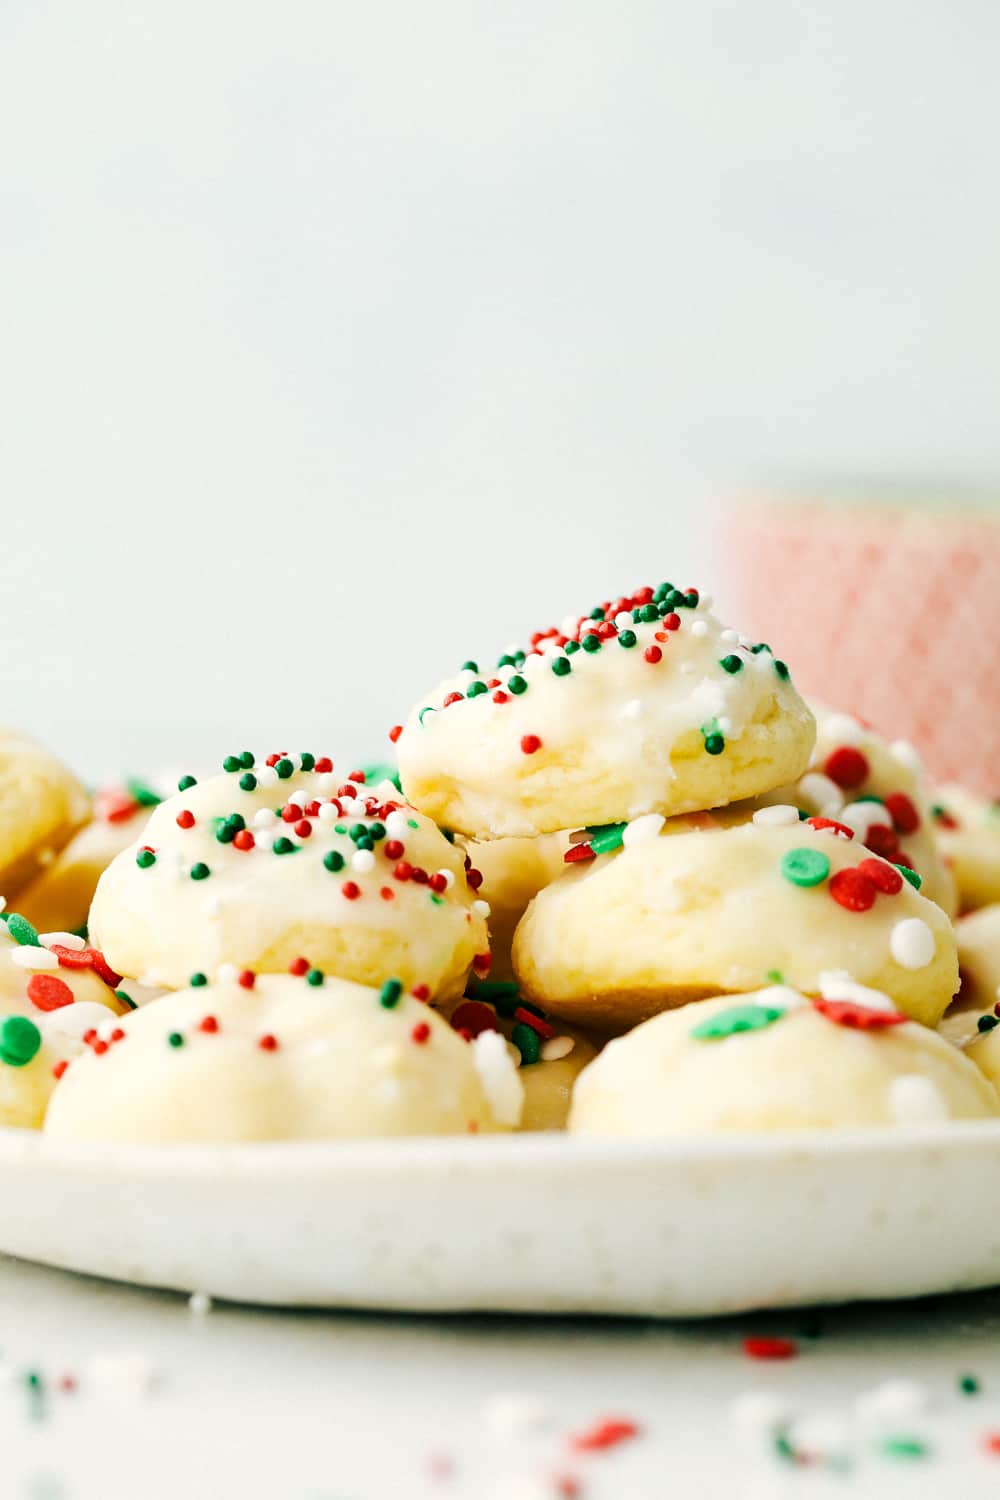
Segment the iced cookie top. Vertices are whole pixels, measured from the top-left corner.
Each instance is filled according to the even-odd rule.
[[[115,859],[99,882],[91,915],[91,929],[118,969],[146,981],[179,988],[194,971],[214,975],[221,963],[279,973],[301,954],[329,972],[371,983],[388,971],[429,985],[432,994],[457,993],[474,958],[487,965],[486,905],[477,897],[478,874],[431,820],[410,807],[389,781],[370,787],[361,771],[338,775],[327,756],[272,754],[260,763],[249,751],[226,756],[223,773],[203,781],[182,777],[177,794],[155,808],[139,840]]]
[[[697,590],[680,590],[664,583],[611,601],[532,635],[526,648],[511,647],[488,669],[471,660],[416,704],[405,724],[394,728],[403,789],[415,805],[464,834],[477,838],[537,834],[588,822],[627,819],[649,811],[672,813],[719,805],[777,786],[805,769],[815,733],[812,716],[794,688],[787,665],[770,648],[721,625]]]

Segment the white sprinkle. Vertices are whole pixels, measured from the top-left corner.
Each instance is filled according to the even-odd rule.
[[[637,698],[628,701],[623,707],[621,711],[621,717],[625,719],[631,719],[639,717],[644,713],[644,705],[642,700]]]
[[[766,987],[754,993],[758,1003],[788,1010],[801,1009],[809,1004],[808,1000],[798,991],[788,986],[777,984]]]
[[[319,808],[317,816],[319,821],[324,824],[336,822],[340,815],[338,806],[331,802],[324,802]]]
[[[717,717],[717,727],[719,732],[728,737],[733,735],[733,720],[727,715],[722,715]]]
[[[483,1031],[472,1042],[474,1062],[482,1087],[497,1123],[514,1128],[520,1120],[525,1090],[508,1053],[506,1039],[497,1031]]]
[[[434,873],[444,880],[446,889],[450,889],[455,884],[455,877],[453,872],[448,869],[441,869]]]
[[[237,965],[231,962],[219,963],[216,973],[216,977],[219,982],[225,984],[236,983],[240,971]]]
[[[689,627],[690,634],[698,638],[705,637],[708,633],[708,624],[703,620],[694,620]]]
[[[43,970],[55,969],[59,967],[59,961],[57,956],[44,947],[31,945],[22,945],[10,951],[10,961],[16,966],[22,969]]]
[[[269,766],[263,765],[255,771],[258,787],[268,788],[276,785],[279,779],[277,772],[273,766]]]
[[[902,1379],[888,1381],[860,1395],[855,1402],[855,1412],[862,1422],[876,1425],[893,1422],[918,1415],[925,1410],[928,1400],[926,1389],[917,1383]]]
[[[578,627],[581,622],[581,617],[574,615],[567,615],[561,623],[559,628],[560,634],[570,638],[574,637]]]
[[[770,1391],[747,1391],[737,1396],[731,1403],[730,1416],[734,1426],[744,1435],[756,1439],[785,1425],[792,1413],[788,1400]]]
[[[887,827],[891,833],[891,817],[880,803],[868,801],[857,801],[846,805],[837,815],[839,819],[852,829],[859,840],[865,843],[872,828],[876,826]]]
[[[317,780],[317,788],[321,795],[330,795],[335,792],[338,784],[338,778],[334,772],[325,772],[320,774]]]
[[[738,644],[740,640],[739,634],[735,629],[729,628],[725,628],[720,632],[719,639],[720,643],[729,644]]]
[[[212,1310],[212,1299],[207,1293],[198,1291],[191,1294],[188,1300],[188,1306],[191,1313],[199,1317],[207,1315]]]
[[[483,1422],[489,1438],[493,1441],[504,1444],[543,1430],[552,1423],[551,1412],[538,1397],[513,1393],[497,1393],[484,1402],[481,1413]]]
[[[841,713],[833,713],[822,721],[821,729],[823,741],[836,745],[859,746],[867,740],[868,732],[860,722],[852,716]]]
[[[255,843],[257,848],[266,851],[270,851],[273,847],[276,835],[272,829],[268,828],[260,828],[255,834]]]
[[[546,1062],[558,1061],[568,1056],[574,1049],[576,1044],[575,1039],[567,1035],[560,1035],[548,1039],[543,1042],[540,1051],[541,1059]]]
[[[255,813],[252,821],[254,829],[267,828],[274,824],[277,820],[277,816],[272,808],[261,808]]]
[[[900,1124],[919,1124],[944,1121],[950,1118],[950,1111],[943,1095],[931,1080],[919,1074],[901,1075],[891,1081],[889,1092],[889,1111],[894,1121]]]
[[[0,896],[0,912],[6,909],[7,901],[5,897]]]
[[[809,772],[799,780],[798,789],[800,796],[813,807],[827,816],[833,815],[843,806],[844,800],[841,789],[832,779],[820,772]],[[827,809],[834,809],[833,814]]]
[[[86,946],[84,939],[77,934],[68,932],[54,931],[39,934],[39,942],[41,946],[49,948],[55,945],[78,951],[83,950]]]
[[[78,1001],[34,1018],[39,1029],[44,1033],[79,1040],[86,1031],[99,1028],[109,1017],[108,1008],[93,1001]],[[113,1019],[118,1025],[118,1018]]]
[[[312,799],[310,790],[304,788],[300,788],[293,791],[287,798],[287,802],[300,808]]]
[[[799,821],[798,809],[793,806],[785,804],[762,807],[754,812],[752,821],[755,826],[772,828],[797,825]]]
[[[385,824],[388,835],[392,838],[403,838],[409,831],[407,813],[395,808],[385,819]]]
[[[366,874],[375,867],[375,855],[373,850],[359,849],[351,857],[351,869],[356,873]]]
[[[901,739],[892,742],[890,746],[891,753],[899,762],[918,775],[922,775],[924,771],[924,765],[919,752],[909,741]]]
[[[614,623],[617,629],[620,631],[631,627],[633,623],[631,611],[626,610],[618,613],[614,618]]]
[[[890,949],[892,956],[899,965],[909,970],[919,970],[931,964],[936,952],[936,944],[933,932],[921,918],[907,918],[895,923],[890,935]]]
[[[222,897],[217,894],[212,894],[205,903],[205,911],[207,916],[214,918],[220,916],[225,908],[225,903]]]
[[[624,848],[631,848],[649,842],[658,836],[665,823],[665,818],[657,812],[643,815],[630,821],[623,831],[622,840]]]
[[[474,914],[487,920],[491,914],[491,907],[487,901],[480,899],[475,899],[472,904],[471,909]]]
[[[891,999],[881,992],[863,985],[854,980],[847,970],[821,971],[819,977],[819,990],[823,999],[831,1001],[843,1001],[857,1004],[869,1009],[895,1013],[898,1009]]]

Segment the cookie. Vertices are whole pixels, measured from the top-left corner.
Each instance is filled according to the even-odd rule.
[[[848,968],[858,981],[886,992],[903,1011],[928,1024],[936,1024],[959,986],[955,939],[948,917],[910,885],[907,873],[861,847],[847,827],[822,819],[803,821],[791,806],[759,809],[752,822],[692,831],[688,819],[680,832],[650,816],[619,829],[603,830],[569,851],[576,870],[538,893],[514,934],[513,963],[525,996],[558,1016],[605,1033],[618,1033],[662,1010],[722,992],[750,992],[771,980],[811,991],[821,972]]]
[[[48,865],[90,815],[90,803],[86,791],[70,770],[56,757],[29,738],[9,729],[0,731],[0,894],[9,902]]]
[[[391,979],[376,990],[311,970],[299,976],[246,974],[172,992],[124,1019],[120,1039],[99,1057],[92,1052],[72,1062],[53,1100],[46,1122],[46,1133],[60,1140],[215,1143],[454,1134],[495,1131],[516,1124],[522,1098],[517,1073],[496,1033],[468,1046],[437,1014]]]
[[[568,847],[568,835],[554,834],[532,839],[500,839],[477,842],[467,840],[464,846],[474,866],[482,875],[480,894],[490,907],[488,922],[491,958],[490,977],[495,980],[512,980],[511,948],[516,927],[533,897],[545,886],[565,873],[564,855]]]
[[[413,804],[443,824],[473,839],[535,835],[583,825],[625,820],[650,812],[669,814],[724,805],[796,779],[807,767],[815,733],[812,716],[793,686],[787,666],[770,648],[723,627],[696,590],[680,591],[665,583],[604,604],[531,637],[529,647],[505,650],[495,666],[482,671],[474,661],[419,700],[404,725],[394,728],[402,787]]]
[[[982,798],[955,784],[940,787],[934,792],[933,812],[935,833],[941,855],[951,868],[957,886],[959,907],[963,912],[1000,902],[1000,801]]]
[[[327,757],[272,755],[260,764],[247,752],[226,758],[224,772],[201,782],[182,777],[179,792],[155,808],[139,841],[116,857],[99,881],[91,913],[91,933],[118,971],[145,982],[179,989],[194,972],[214,977],[222,963],[263,972],[283,972],[299,956],[327,974],[378,984],[386,973],[398,976],[407,988],[422,984],[434,998],[460,995],[473,960],[488,967],[487,906],[477,894],[478,875],[429,818],[409,807],[389,782],[369,788],[361,772],[338,776]]]
[[[661,1014],[610,1044],[576,1081],[569,1130],[590,1135],[677,1136],[853,1127],[934,1125],[943,1120],[992,1118],[1000,1114],[1000,1096],[962,1053],[930,1029],[909,1021],[886,997],[841,975],[826,975],[814,1001],[791,988],[771,987],[737,997],[716,997]]]

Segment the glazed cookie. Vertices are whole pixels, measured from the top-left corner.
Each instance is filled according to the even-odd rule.
[[[1000,905],[992,905],[973,912],[957,921],[955,925],[961,981],[961,988],[956,1007],[981,1011],[991,1010],[1000,1000]]]
[[[610,1045],[581,1075],[575,1087],[569,1128],[576,1133],[640,1136],[666,1136],[934,1123],[945,1120],[989,1118],[1000,1114],[1000,1096],[960,1051],[928,1028],[912,1023],[882,994],[856,984],[844,974],[823,975],[820,996],[811,1001],[795,990],[776,986],[739,997],[716,997],[657,1016]]]
[[[515,929],[529,903],[538,892],[565,872],[564,856],[568,846],[568,835],[554,834],[532,839],[499,839],[479,842],[469,841],[465,846],[474,866],[483,876],[480,893],[491,909],[488,922],[492,963],[490,971],[491,978],[502,981],[512,979],[511,948]]]
[[[396,979],[376,990],[311,970],[301,976],[245,974],[174,992],[133,1013],[122,1024],[120,1038],[102,1056],[87,1055],[71,1064],[45,1121],[48,1133],[62,1139],[116,1142],[224,1142],[493,1132],[516,1124],[522,1096],[517,1074],[498,1036],[489,1036],[469,1047],[426,1005],[404,992]]]
[[[22,915],[4,913],[0,929],[0,1125],[36,1129],[41,1126],[50,1098],[69,1061],[89,1045],[107,1046],[107,1038],[117,1031],[118,1019],[130,1006],[113,991],[118,979],[99,955],[74,934],[55,932],[40,935]]]
[[[779,789],[762,800],[766,802],[793,803],[810,814],[818,814],[845,823],[871,851],[892,862],[909,866],[921,875],[921,892],[952,916],[958,906],[954,878],[940,855],[934,835],[930,804],[923,781],[923,771],[917,752],[906,741],[889,742],[853,717],[810,702],[817,724],[817,738],[810,769],[795,785]]]
[[[214,977],[222,963],[265,972],[283,972],[301,954],[324,972],[375,984],[387,973],[398,975],[407,988],[422,983],[433,998],[460,995],[471,964],[488,967],[487,906],[477,895],[478,874],[429,819],[410,808],[389,782],[368,788],[361,772],[339,777],[326,757],[273,755],[260,765],[246,752],[226,758],[224,772],[200,783],[182,777],[179,793],[155,808],[140,841],[116,857],[100,879],[91,914],[91,934],[118,970],[145,982],[179,989],[195,972]]]
[[[664,583],[566,620],[561,627],[534,633],[528,649],[508,648],[492,671],[482,672],[474,661],[418,702],[405,725],[394,727],[402,785],[411,802],[445,825],[475,839],[535,835],[590,823],[627,819],[652,811],[668,814],[721,805],[765,791],[799,776],[806,768],[814,737],[813,717],[791,683],[787,666],[766,647],[722,627],[695,590],[684,592]]]
[[[524,995],[553,1013],[606,1033],[620,1032],[662,1010],[722,992],[749,992],[771,979],[811,991],[821,972],[849,968],[859,981],[885,991],[902,1010],[925,1023],[936,1024],[959,985],[955,941],[948,917],[909,884],[908,874],[859,846],[846,826],[819,818],[801,822],[794,807],[759,808],[751,823],[700,831],[662,832],[655,816],[593,834],[590,843],[577,843],[569,853],[577,871],[538,893],[515,932],[513,961]]]
[[[521,1003],[516,983],[490,981],[474,985],[474,993],[446,1010],[452,1028],[470,1042],[486,1031],[499,1032],[506,1040],[509,1054],[518,1070],[524,1093],[520,1131],[544,1131],[565,1129],[573,1086],[579,1072],[597,1056],[598,1048],[582,1031],[545,1015],[539,1008]]]
[[[8,729],[0,732],[0,893],[9,901],[44,869],[90,815],[89,797],[74,775],[52,754],[28,738]]]
[[[134,777],[120,783],[101,788],[93,797],[93,819],[78,831],[60,852],[17,896],[18,909],[37,927],[76,930],[85,927],[99,877],[117,854],[132,844],[141,833],[153,809],[163,798],[164,792]]]
[[[967,911],[1000,901],[1000,801],[981,798],[956,784],[936,789],[932,811],[937,842],[942,855],[952,869],[957,886],[960,910]]]

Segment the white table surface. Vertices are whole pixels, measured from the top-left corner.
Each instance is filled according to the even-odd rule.
[[[1000,1457],[983,1453],[983,1434],[1000,1430],[1000,1292],[912,1303],[686,1324],[472,1317],[440,1319],[257,1310],[218,1305],[197,1316],[183,1296],[140,1291],[0,1259],[0,1463],[2,1500],[351,1500],[480,1500],[537,1500],[575,1493],[590,1500],[703,1500],[765,1500],[834,1495],[975,1500],[1000,1493]],[[733,1415],[733,1400],[749,1391],[775,1394],[801,1422],[792,1434],[846,1456],[845,1466],[783,1462],[763,1435],[746,1435]],[[927,1408],[877,1422],[858,1413],[857,1400],[889,1380],[914,1382]],[[568,1438],[611,1414],[635,1420],[641,1435],[607,1452],[572,1454]],[[746,1333],[787,1333],[798,1339],[798,1355],[780,1363],[749,1360],[741,1347]],[[892,1460],[879,1450],[883,1437],[913,1435],[928,1447],[927,1456]],[[979,1378],[979,1394],[962,1395],[957,1379],[968,1372]],[[822,1331],[800,1335],[818,1316]]]

